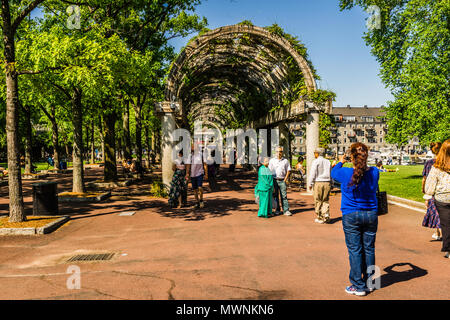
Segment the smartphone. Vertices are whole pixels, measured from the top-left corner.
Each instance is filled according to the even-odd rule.
[[[351,157],[349,153],[347,152],[346,152],[344,157],[346,161],[351,162]]]

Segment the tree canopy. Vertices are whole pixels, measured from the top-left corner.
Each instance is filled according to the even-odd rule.
[[[389,142],[403,145],[412,137],[417,136],[422,144],[426,144],[432,141],[442,141],[449,138],[450,132],[450,2],[446,0],[340,0],[341,10],[350,9],[355,6],[359,6],[366,10],[371,6],[376,5],[380,10],[380,23],[379,28],[371,28],[364,34],[364,38],[372,53],[380,64],[380,75],[383,82],[391,91],[395,99],[386,107],[386,117],[389,129],[387,138]]]

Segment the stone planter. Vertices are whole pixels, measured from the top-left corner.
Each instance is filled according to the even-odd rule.
[[[99,189],[111,189],[119,187],[123,187],[130,186],[136,180],[130,179],[126,179],[128,180],[121,181],[105,182],[97,181],[89,183],[87,185],[88,188]]]
[[[25,180],[39,180],[47,178],[49,176],[46,174],[24,174],[23,176],[22,174],[22,179]]]
[[[42,227],[32,228],[0,228],[0,235],[38,235],[47,234],[52,232],[68,221],[71,218],[68,216],[62,216],[62,217],[54,221],[53,221]]]
[[[95,196],[87,197],[89,196],[83,197],[75,197],[62,193],[58,194],[58,201],[61,202],[100,202],[111,197],[111,192],[105,192]]]

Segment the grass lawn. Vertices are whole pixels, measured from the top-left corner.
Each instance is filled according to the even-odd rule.
[[[423,165],[394,166],[387,166],[386,164],[385,169],[394,169],[399,168],[399,171],[395,172],[380,172],[380,178],[379,183],[380,191],[386,191],[390,195],[396,196],[420,202],[424,202],[422,191],[421,193],[422,185],[422,177]],[[351,167],[352,165],[347,163],[345,167]]]
[[[425,201],[421,191],[422,187],[422,177],[423,165],[412,165],[408,166],[385,166],[385,168],[390,169],[400,168],[398,172],[380,172],[380,191],[386,191],[388,194],[404,198],[421,202]]]
[[[49,169],[50,170],[55,168],[52,166],[48,166],[47,162],[33,162],[33,164],[37,167],[36,171],[40,171]],[[2,167],[6,169],[8,168],[8,164],[4,162],[0,162],[0,167]],[[72,162],[68,162],[67,165],[68,167],[72,167],[73,166]],[[84,161],[84,164],[89,164],[89,161]],[[22,175],[24,172],[24,168],[21,168]]]

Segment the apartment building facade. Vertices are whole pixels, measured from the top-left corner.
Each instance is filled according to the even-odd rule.
[[[336,127],[331,129],[331,142],[327,148],[334,153],[338,153],[345,152],[354,142],[361,142],[367,145],[373,151],[383,151],[387,149],[395,150],[397,147],[386,142],[387,126],[383,110],[383,107],[370,107],[366,106],[360,107],[353,107],[349,106],[343,107],[333,107],[332,115],[335,121]],[[306,151],[304,128],[304,124],[300,122],[289,124],[290,131],[294,136],[291,147],[294,152],[302,154]],[[422,149],[417,138],[413,138],[403,150],[409,153],[413,153]]]

